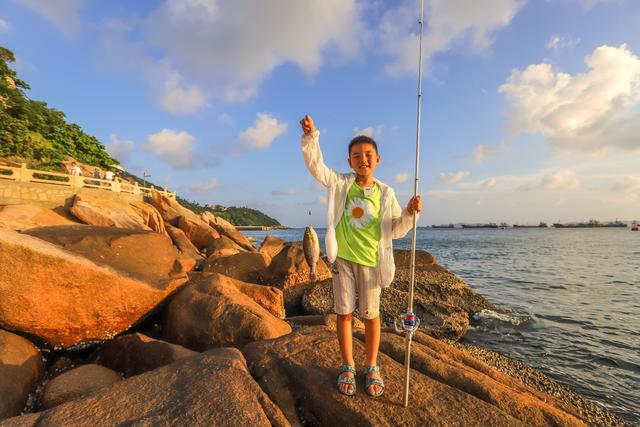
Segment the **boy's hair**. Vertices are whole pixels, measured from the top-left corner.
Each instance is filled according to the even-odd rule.
[[[350,156],[352,147],[356,145],[365,144],[371,144],[374,148],[377,155],[378,151],[377,144],[374,139],[368,136],[364,135],[358,135],[351,140],[349,144],[348,149],[349,156]]]

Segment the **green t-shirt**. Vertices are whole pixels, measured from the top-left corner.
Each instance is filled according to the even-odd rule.
[[[338,244],[338,250],[337,257],[370,267],[376,267],[378,263],[378,243],[380,239],[380,209],[381,191],[379,185],[376,183],[366,191],[354,182],[348,192],[342,217],[336,228],[336,236]]]

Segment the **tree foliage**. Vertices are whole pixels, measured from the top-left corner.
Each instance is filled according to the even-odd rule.
[[[98,139],[85,133],[79,125],[67,123],[64,112],[49,107],[45,102],[30,100],[24,91],[30,88],[27,83],[19,79],[15,71],[10,68],[9,63],[15,62],[14,53],[0,45],[0,157],[16,156],[27,159],[44,168],[58,168],[65,157],[69,156],[81,162],[104,168],[120,164],[117,160],[110,157]]]

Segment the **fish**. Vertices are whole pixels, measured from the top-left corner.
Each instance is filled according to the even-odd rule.
[[[320,251],[319,240],[316,232],[312,226],[308,225],[305,230],[303,241],[303,250],[305,259],[310,268],[310,272],[309,279],[311,283],[315,282],[316,278],[316,265],[319,259],[320,255]]]

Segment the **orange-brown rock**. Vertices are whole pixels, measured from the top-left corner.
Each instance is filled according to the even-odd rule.
[[[415,261],[416,269],[422,268],[436,264],[435,257],[431,253],[421,250],[416,250],[415,257]],[[411,251],[409,250],[396,249],[394,252],[394,261],[397,268],[410,268],[411,260]]]
[[[170,365],[125,380],[96,392],[89,396],[68,402],[41,413],[29,414],[7,420],[2,424],[7,427],[22,426],[68,426],[81,427],[138,425],[155,426],[210,426],[221,425],[236,426],[285,427],[290,425],[280,410],[268,397],[250,375],[241,353],[237,349],[224,348],[210,351],[204,354],[182,359]]]
[[[131,204],[123,202],[94,196],[88,194],[78,193],[74,198],[73,204],[70,210],[72,214],[83,222],[90,225],[115,227],[142,230],[150,230],[159,233],[166,234],[164,226],[164,222],[158,212],[152,206],[142,202],[138,202]]]
[[[35,227],[76,224],[77,223],[51,209],[25,204],[13,205],[0,206],[0,227],[2,227],[20,231]]]
[[[269,281],[271,277],[268,267],[268,258],[263,254],[256,252],[251,253],[247,252],[241,252],[234,255],[224,256],[217,256],[213,255],[206,259],[201,265],[201,271],[206,272],[213,272],[223,274],[245,282],[260,284]]]
[[[287,317],[285,321],[301,326],[326,326],[333,330],[337,330],[337,318],[336,314],[328,314],[324,315],[307,315]],[[357,329],[364,329],[364,323],[356,317],[352,317],[352,328]]]
[[[416,362],[417,369],[411,370],[411,390],[409,407],[403,408],[404,366],[396,360],[395,337],[403,345],[403,337],[383,334],[381,349],[378,359],[386,385],[384,395],[376,399],[369,398],[364,391],[364,376],[357,375],[357,395],[349,399],[335,391],[337,368],[341,363],[335,332],[324,326],[312,326],[274,340],[251,343],[242,349],[254,376],[292,424],[335,425],[415,426],[436,425],[459,426],[518,426],[522,425],[547,426],[584,426],[579,419],[553,406],[553,397],[532,394],[521,395],[529,390],[522,384],[516,385],[515,380],[504,382],[493,379],[495,371],[488,374],[464,363],[457,363],[448,357],[450,346],[423,356],[421,343],[414,343],[414,350],[418,361],[423,360],[425,365],[438,366],[448,373],[442,376],[432,375],[432,370],[421,371],[421,365]],[[365,359],[364,342],[354,340],[354,355],[357,362]]]
[[[43,409],[48,409],[68,401],[85,396],[103,388],[113,385],[121,380],[120,375],[112,370],[96,364],[87,364],[67,371],[49,381],[44,388],[43,392],[41,405]]]
[[[220,238],[215,240],[205,251],[208,257],[222,257],[236,254],[240,252],[246,252],[246,250],[241,247],[232,240],[226,236],[221,236]]]
[[[38,238],[8,230],[0,229],[0,327],[24,332],[42,338],[56,347],[67,347],[84,342],[111,338],[135,324],[186,280],[182,278],[166,282],[149,283],[127,277],[107,266],[101,265]]]
[[[221,236],[226,236],[229,238],[245,250],[251,252],[255,252],[256,249],[248,238],[242,233],[237,230],[232,224],[220,217],[217,217],[210,212],[206,211],[201,214],[201,218],[220,233]]]
[[[287,243],[286,241],[277,237],[272,236],[268,235],[264,239],[259,249],[259,252],[268,255],[270,259],[274,258],[284,247]]]
[[[68,226],[46,227],[27,230],[25,233],[57,245],[69,251],[82,256],[96,263],[107,265],[129,276],[163,286],[170,282],[179,281],[183,284],[186,280],[186,266],[180,262],[181,255],[173,245],[171,239],[166,235],[148,231],[81,225]]]
[[[100,363],[109,368],[121,373],[126,377],[141,374],[172,363],[183,358],[192,356],[198,353],[184,347],[159,340],[154,339],[140,333],[127,334],[108,341],[103,344],[100,351]]]
[[[181,229],[198,250],[202,251],[208,248],[214,241],[220,237],[220,234],[214,229],[196,217],[197,218],[191,218],[183,216],[179,216],[177,225],[179,229]]]
[[[185,271],[190,271],[196,268],[204,259],[204,257],[187,237],[183,231],[167,223],[165,225],[166,230],[174,245],[178,250],[181,256],[181,262],[183,263]]]
[[[221,346],[240,346],[248,342],[274,338],[291,332],[291,327],[285,322],[272,314],[250,297],[239,290],[240,286],[235,279],[218,274],[196,275],[193,281],[180,290],[164,310],[163,317],[163,332],[167,340],[198,351]]]
[[[37,348],[29,341],[22,337],[0,329],[0,420],[20,414],[24,407],[29,394],[34,391],[38,382],[43,375],[44,369],[42,358]]]
[[[177,227],[178,217],[183,216],[191,220],[199,219],[199,216],[181,205],[175,200],[165,196],[156,191],[152,191],[151,195],[150,202],[159,213],[165,221]]]

